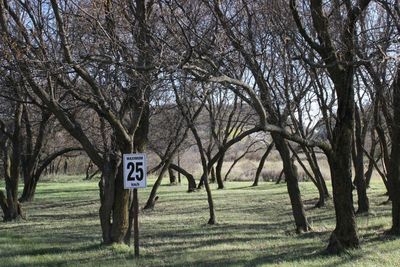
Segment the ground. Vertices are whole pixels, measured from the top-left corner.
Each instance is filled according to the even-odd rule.
[[[250,187],[251,182],[228,182],[225,190],[213,190],[218,224],[214,226],[205,225],[209,217],[205,192],[185,193],[186,185],[171,186],[164,184],[160,189],[158,203],[153,211],[140,211],[140,260],[133,258],[133,248],[124,245],[108,246],[101,245],[101,234],[98,216],[99,196],[96,181],[82,181],[82,177],[74,177],[70,176],[40,183],[35,201],[24,206],[28,219],[12,223],[0,223],[0,266],[181,266],[267,266],[271,265],[296,266],[335,266],[339,265],[358,266],[400,266],[400,238],[388,238],[382,234],[390,225],[390,205],[381,205],[385,200],[383,185],[378,181],[374,181],[369,191],[372,213],[368,216],[361,216],[357,218],[362,249],[350,251],[343,256],[328,256],[323,253],[335,221],[331,199],[327,208],[313,209],[316,200],[317,192],[311,183],[305,182],[300,184],[313,232],[299,235],[294,234],[294,225],[285,184],[277,185],[263,182],[257,187]],[[139,191],[140,202],[143,206],[151,188]],[[0,181],[0,189],[4,185]]]

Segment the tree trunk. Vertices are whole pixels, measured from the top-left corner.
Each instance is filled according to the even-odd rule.
[[[223,167],[225,153],[223,153],[218,160],[215,171],[216,173],[216,178],[218,185],[218,189],[224,189],[224,185],[222,175],[222,165]]]
[[[32,161],[32,157],[24,157],[22,165],[22,174],[24,178],[24,184],[23,191],[20,198],[19,199],[20,202],[27,202],[32,201],[34,196],[34,192],[36,188],[36,183],[35,183],[33,175],[34,171],[34,165]]]
[[[374,167],[374,159],[375,151],[377,143],[375,137],[375,132],[372,128],[371,135],[371,146],[369,154],[371,157],[368,164],[367,170],[364,175],[365,175],[366,183],[366,187],[369,188],[370,186],[370,182],[371,180]]]
[[[355,170],[355,179],[354,179],[357,192],[358,200],[358,209],[356,213],[367,213],[369,210],[369,200],[366,191],[367,187],[366,186],[366,182],[364,178],[364,172],[363,153],[354,153],[357,154],[353,158]]]
[[[328,197],[329,199],[329,193],[327,188],[326,183],[323,177],[318,168],[318,174],[316,174],[316,179],[318,184],[317,189],[318,187],[319,196],[319,200],[315,207],[319,208],[325,206],[325,201]],[[315,172],[314,173],[315,175]]]
[[[130,240],[127,240],[126,235],[127,235],[130,222],[129,219],[129,202],[130,190],[124,189],[122,164],[120,164],[118,168],[117,174],[115,180],[115,186],[114,203],[112,213],[112,221],[113,221],[111,229],[111,236],[113,243],[129,243]]]
[[[370,184],[373,172],[374,166],[372,161],[370,160],[368,164],[367,170],[364,175],[365,176],[366,186],[368,189],[370,186]]]
[[[357,191],[358,199],[358,208],[357,213],[367,213],[369,210],[369,201],[366,190],[367,188],[365,179],[364,174],[364,155],[363,148],[364,138],[362,132],[361,120],[359,112],[357,107],[355,105],[355,126],[356,124],[352,145],[353,162],[355,171],[355,179],[354,179]]]
[[[397,130],[393,130],[393,137],[396,137],[396,139],[392,139],[393,143],[392,144],[390,169],[388,173],[389,191],[390,196],[392,201],[392,227],[387,234],[400,235],[400,164],[399,166],[400,158],[400,133],[399,129],[395,129]],[[398,133],[394,133],[395,131]],[[398,126],[395,127],[398,128]]]
[[[178,148],[177,159],[177,166],[180,167],[181,167],[180,164],[180,152]],[[178,181],[180,185],[181,183],[181,172],[178,171]],[[190,185],[190,182],[189,183]]]
[[[215,170],[214,166],[212,166],[211,169],[210,173],[211,175],[210,183],[215,183],[216,179]]]
[[[173,169],[169,166],[168,169],[169,178],[171,186],[172,185],[176,185],[177,183],[177,178],[174,173]]]
[[[278,151],[279,152],[283,162],[283,166],[286,180],[287,187],[291,203],[293,215],[295,220],[296,232],[306,232],[310,230],[310,227],[307,220],[298,184],[298,175],[294,165],[290,157],[290,153],[288,145],[282,136],[276,133],[271,133],[271,135]]]
[[[65,160],[63,168],[63,174],[67,174],[68,172],[68,164],[67,160]]]
[[[330,197],[328,189],[324,178],[321,172],[315,152],[313,148],[310,148],[310,151],[306,153],[307,157],[309,157],[309,162],[315,176],[317,180],[320,184],[323,190],[325,199]]]
[[[197,187],[197,189],[202,189],[202,188],[204,184],[204,178],[205,177],[201,176],[199,183]]]
[[[333,191],[333,195],[336,218],[336,229],[332,232],[329,243],[327,248],[328,252],[336,254],[350,248],[359,248],[359,242],[353,204],[352,186],[352,162],[351,158],[352,152],[352,147],[354,120],[353,116],[354,112],[354,99],[353,76],[353,69],[349,68],[346,72],[344,71],[339,73],[340,77],[336,77],[336,80],[341,82],[335,85],[338,101],[337,119],[332,138],[332,152],[327,155],[330,167]]]
[[[392,227],[388,233],[398,235],[400,235],[400,163],[399,165],[400,159],[400,66],[398,66],[397,73],[395,80],[393,84],[393,112],[392,139],[392,146],[391,150],[390,163],[388,173],[388,178],[389,192],[392,202]]]
[[[102,169],[102,174],[101,179],[99,183],[100,191],[100,197],[101,203],[99,211],[99,214],[102,231],[103,243],[108,244],[112,244],[113,240],[111,233],[112,226],[111,217],[114,204],[115,184],[115,180],[117,173],[118,163],[115,159],[111,158],[106,161]]]
[[[90,180],[91,175],[90,172],[91,172],[93,168],[93,164],[91,160],[90,159],[86,169],[86,173],[85,180]]]
[[[324,191],[325,197],[325,198],[329,198],[330,197],[328,189],[324,178],[322,176],[321,178],[321,183]]]
[[[192,192],[196,190],[196,182],[193,175],[188,172],[179,166],[171,163],[170,166],[170,168],[174,169],[176,171],[180,174],[184,175],[187,178],[188,182],[188,192]]]
[[[280,184],[280,183],[282,180],[283,178],[285,182],[284,172],[283,168],[282,171],[280,173],[276,182],[276,184]]]
[[[353,204],[351,173],[351,163],[348,155],[348,151],[342,151],[349,148],[342,148],[335,153],[339,153],[335,156],[332,156],[329,162],[332,176],[333,195],[336,217],[336,229],[332,232],[327,250],[331,253],[337,254],[348,248],[355,248],[359,247],[359,241],[357,233],[357,229]],[[347,145],[343,145],[339,147],[344,147]],[[347,144],[348,147],[351,144]]]
[[[19,202],[14,200],[11,195],[13,194],[8,190],[6,190],[7,198],[3,191],[0,190],[0,207],[2,210],[4,215],[3,216],[3,220],[6,221],[13,221],[19,218],[24,218],[23,211],[22,213],[22,208]]]
[[[21,124],[22,118],[23,108],[22,104],[18,104],[15,109],[15,114],[13,124],[13,132],[10,138],[2,144],[3,148],[4,160],[4,174],[6,185],[6,196],[2,191],[0,194],[0,207],[2,208],[4,215],[4,221],[11,221],[23,216],[21,207],[18,201],[18,191],[21,157],[21,147],[22,143],[21,132]]]
[[[34,200],[34,197],[37,185],[39,179],[36,176],[32,175],[28,178],[24,185],[23,191],[21,196],[19,199],[20,202],[30,202]]]
[[[211,189],[209,185],[207,177],[207,173],[203,173],[203,175],[201,179],[203,180],[205,189],[206,189],[208,205],[209,205],[209,211],[210,217],[208,223],[208,224],[213,225],[217,222],[216,221],[215,211],[213,199]]]
[[[325,204],[325,192],[323,186],[321,182],[321,178],[323,181],[323,179],[316,162],[314,162],[312,158],[309,154],[309,152],[305,146],[301,146],[306,156],[310,166],[313,172],[313,174],[309,172],[307,168],[301,160],[297,152],[294,150],[290,144],[288,145],[293,154],[293,155],[301,166],[305,173],[310,179],[317,188],[319,195],[319,199],[315,206],[317,208],[323,207]]]
[[[260,175],[263,168],[266,160],[268,156],[272,150],[274,145],[273,141],[267,148],[265,152],[262,156],[260,160],[259,165],[257,169],[254,181],[252,185],[253,186],[258,186],[259,180]]]
[[[6,196],[5,196],[3,191],[0,190],[0,207],[2,210],[4,215],[3,218],[4,221],[7,221],[10,216],[9,213],[8,205]]]
[[[201,162],[202,166],[203,174],[200,180],[200,184],[202,181],[204,185],[207,193],[207,198],[209,209],[210,217],[208,223],[212,225],[216,223],[216,217],[215,212],[214,203],[210,186],[209,187],[208,175],[211,170],[213,166],[208,166],[207,159],[207,157],[204,152],[202,142],[200,137],[196,129],[192,123],[189,127],[196,141],[197,146],[200,153]],[[190,123],[188,119],[188,123]]]
[[[153,186],[147,201],[145,207],[144,205],[144,209],[150,209],[154,208],[155,204],[157,200],[158,199],[157,194],[158,189],[161,184],[163,177],[165,173],[168,169],[170,165],[170,160],[167,160],[162,168],[156,181]]]

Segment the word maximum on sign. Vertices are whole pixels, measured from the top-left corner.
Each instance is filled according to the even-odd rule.
[[[147,162],[146,155],[137,153],[138,154],[123,154],[123,167],[124,185],[124,189],[141,188],[145,188],[147,185]]]

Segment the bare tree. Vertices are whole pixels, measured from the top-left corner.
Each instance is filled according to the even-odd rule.
[[[250,3],[245,1],[235,5],[223,5],[217,1],[207,4],[221,25],[224,35],[219,42],[227,43],[239,56],[240,66],[244,66],[241,72],[233,69],[232,62],[223,62],[227,65],[218,66],[215,56],[201,54],[199,58],[203,63],[213,68],[212,77],[206,77],[211,74],[202,66],[186,66],[186,70],[191,70],[195,74],[208,80],[226,85],[230,85],[235,92],[242,96],[241,91],[234,88],[238,86],[249,95],[251,100],[247,99],[258,113],[263,130],[268,130],[266,126],[267,122],[275,126],[271,134],[276,147],[279,152],[283,162],[286,179],[296,225],[296,232],[306,231],[310,229],[305,213],[299,189],[295,170],[291,160],[290,152],[286,141],[280,132],[285,126],[288,115],[288,106],[282,100],[282,95],[271,84],[277,80],[271,80],[272,74],[270,67],[277,63],[275,55],[271,50],[271,36],[261,30],[272,27],[266,14],[261,12],[257,14],[261,19],[255,19],[255,14],[262,9],[259,2]],[[250,83],[254,82],[254,86],[243,81],[246,74]],[[231,18],[232,10],[236,17]],[[232,59],[237,58],[232,54]]]
[[[351,153],[354,119],[354,96],[355,50],[355,41],[356,23],[369,4],[369,0],[362,0],[353,5],[350,1],[340,4],[335,1],[330,5],[324,6],[322,0],[301,1],[302,5],[308,2],[311,14],[311,22],[307,27],[311,28],[317,37],[316,41],[310,35],[310,31],[305,27],[298,11],[298,1],[290,0],[290,8],[300,34],[325,65],[333,83],[337,99],[337,116],[332,138],[332,150],[327,155],[331,170],[336,218],[336,227],[331,236],[328,248],[328,252],[337,253],[347,248],[359,248],[359,242],[354,213],[352,194]],[[338,28],[331,26],[340,22],[344,23]],[[329,20],[327,12],[333,12],[333,17]],[[334,34],[331,29],[336,30]]]
[[[188,127],[192,133],[197,145],[202,165],[202,169],[203,173],[201,178],[204,184],[207,193],[207,197],[209,208],[210,217],[207,224],[216,224],[216,217],[215,213],[214,202],[211,190],[208,179],[209,173],[211,169],[207,162],[207,158],[199,132],[195,124],[195,120],[201,112],[204,107],[207,98],[210,90],[201,86],[203,90],[197,90],[197,87],[193,84],[189,84],[183,81],[179,81],[179,85],[174,84],[177,82],[172,81],[172,86],[174,90],[176,101],[182,115],[185,119]],[[200,98],[200,102],[195,100]],[[191,108],[193,105],[195,109]],[[197,105],[193,104],[197,102]]]
[[[155,41],[151,37],[151,26],[153,15],[153,1],[138,0],[133,2],[117,1],[105,1],[105,5],[89,5],[84,1],[70,2],[61,4],[57,1],[50,1],[50,5],[40,2],[36,5],[26,2],[1,1],[0,6],[0,23],[2,34],[2,43],[8,50],[7,57],[28,84],[27,89],[30,96],[45,105],[61,124],[81,145],[91,159],[102,171],[102,179],[100,183],[101,206],[99,211],[104,243],[121,242],[129,243],[133,208],[137,207],[137,196],[128,190],[124,190],[122,180],[121,154],[145,150],[149,121],[149,107],[152,84],[151,74],[155,69],[152,63]],[[101,142],[91,136],[73,110],[83,104],[87,111],[97,118],[101,131],[99,135]],[[120,29],[131,29],[121,34]]]

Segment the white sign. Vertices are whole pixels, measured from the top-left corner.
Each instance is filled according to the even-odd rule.
[[[147,162],[145,154],[123,154],[123,167],[124,185],[124,189],[139,188],[145,188],[147,185]]]

